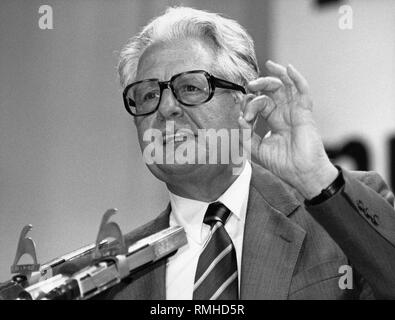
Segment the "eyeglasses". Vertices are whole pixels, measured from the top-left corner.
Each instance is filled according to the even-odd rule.
[[[177,74],[171,77],[170,81],[160,81],[157,79],[149,79],[138,81],[128,85],[123,92],[123,99],[126,110],[133,116],[144,116],[156,112],[159,107],[163,90],[169,88],[172,92],[177,101],[186,106],[195,106],[209,101],[213,96],[216,88],[220,88],[240,91],[246,95],[245,88],[237,84],[221,79],[217,78],[205,71],[201,70],[194,70]]]

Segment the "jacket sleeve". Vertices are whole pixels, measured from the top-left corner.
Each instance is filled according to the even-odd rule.
[[[359,275],[363,278],[372,290],[375,298],[384,299],[395,299],[395,221],[394,196],[378,173],[368,172],[352,172],[343,170],[345,185],[337,194],[321,204],[305,207],[319,224],[320,223],[323,227],[342,249]]]

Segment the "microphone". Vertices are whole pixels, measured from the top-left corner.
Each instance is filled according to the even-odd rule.
[[[179,226],[168,228],[142,239],[127,247],[127,252],[122,254],[102,256],[98,259],[94,260],[93,264],[81,269],[78,265],[71,262],[63,265],[59,270],[61,273],[51,278],[30,286],[20,293],[18,299],[23,300],[84,300],[89,299],[119,283],[134,272],[173,254],[182,246],[188,243],[184,229]]]

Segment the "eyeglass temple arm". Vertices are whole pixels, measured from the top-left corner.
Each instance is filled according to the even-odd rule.
[[[218,87],[226,89],[236,90],[240,91],[244,94],[246,94],[246,91],[244,87],[234,83],[221,79],[214,77],[213,77],[216,87]]]

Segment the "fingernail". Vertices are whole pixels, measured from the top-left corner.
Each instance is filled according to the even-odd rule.
[[[244,116],[244,119],[248,122],[252,120],[253,116],[251,113],[247,112]]]

